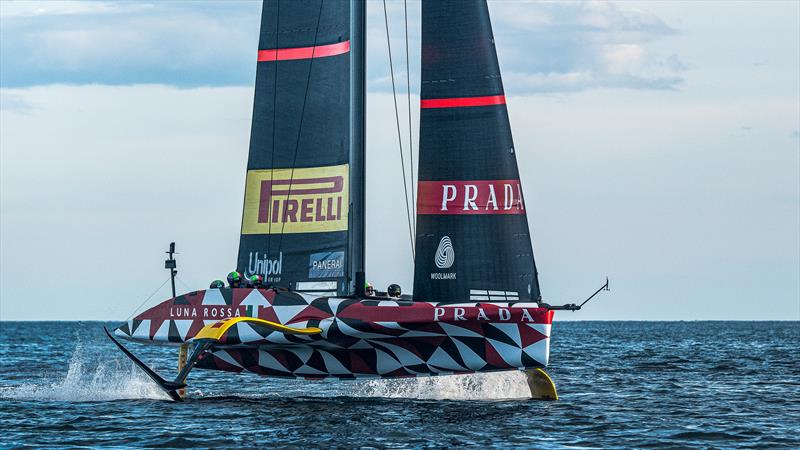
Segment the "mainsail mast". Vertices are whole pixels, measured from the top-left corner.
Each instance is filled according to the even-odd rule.
[[[351,0],[351,140],[350,175],[351,196],[349,236],[350,240],[348,259],[349,272],[355,285],[347,293],[360,293],[364,285],[363,275],[357,276],[365,273],[366,197],[365,187],[366,177],[366,0]]]
[[[414,290],[414,299],[441,302],[538,300],[540,294],[520,180],[488,9],[486,0],[439,0],[422,2],[422,70],[416,251]]]
[[[354,271],[363,271],[363,177],[364,167],[363,144],[363,8],[352,7],[359,23],[351,40],[351,6],[348,2],[316,0],[267,0],[262,11],[253,117],[237,270],[247,275],[262,274],[268,282],[301,290],[347,294],[351,292],[350,280]]]

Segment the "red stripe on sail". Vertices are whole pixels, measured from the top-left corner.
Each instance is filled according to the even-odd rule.
[[[333,44],[305,47],[261,50],[258,51],[258,62],[273,61],[279,61],[305,59],[326,57],[339,55],[349,52],[350,48],[350,40]]]
[[[468,97],[454,98],[432,99],[425,99],[421,100],[421,108],[425,109],[432,108],[472,107],[481,106],[501,105],[506,103],[504,95],[496,95],[492,96]]]

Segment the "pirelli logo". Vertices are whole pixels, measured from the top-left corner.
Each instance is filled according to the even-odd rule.
[[[242,234],[312,233],[317,232],[344,231],[348,229],[348,190],[349,165],[345,165],[310,168],[250,170],[247,174]]]

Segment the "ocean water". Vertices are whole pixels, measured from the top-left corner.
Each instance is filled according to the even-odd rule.
[[[556,402],[529,401],[523,374],[516,372],[417,379],[356,382],[283,380],[197,370],[190,374],[189,400],[173,404],[104,337],[100,322],[0,322],[0,447],[261,447],[288,446],[319,447],[464,447],[611,448],[800,448],[800,322],[569,322],[553,324],[550,376],[556,381],[561,399]],[[174,375],[177,349],[130,344],[129,348],[165,375]]]

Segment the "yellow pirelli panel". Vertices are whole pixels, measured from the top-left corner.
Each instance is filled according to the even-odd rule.
[[[309,168],[252,170],[248,171],[247,176],[242,229],[242,234],[269,234],[344,231],[348,229],[349,181],[349,164],[333,166]]]

